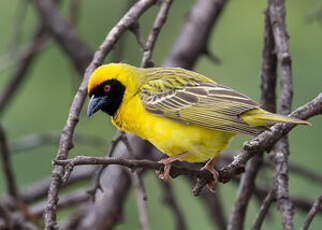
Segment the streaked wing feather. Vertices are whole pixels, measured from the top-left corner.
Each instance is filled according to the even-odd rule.
[[[214,83],[209,80],[205,82],[206,78],[201,75],[195,76],[187,76],[182,72],[179,78],[177,73],[168,71],[163,77],[149,80],[140,90],[140,98],[145,109],[150,112],[182,123],[198,125],[203,127],[225,131],[255,135],[264,130],[264,127],[250,127],[245,121],[238,116],[242,113],[258,107],[258,104],[246,96],[235,91],[225,86]]]

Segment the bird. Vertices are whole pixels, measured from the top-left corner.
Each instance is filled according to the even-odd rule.
[[[311,125],[309,122],[269,112],[263,109],[254,101],[245,95],[226,86],[218,83],[203,75],[186,69],[175,67],[163,67],[141,68],[124,63],[112,63],[102,65],[95,69],[89,78],[88,87],[89,102],[87,113],[89,117],[100,110],[109,115],[114,126],[123,131],[133,133],[150,142],[168,157],[160,160],[164,167],[164,171],[158,173],[160,179],[167,181],[168,179],[172,162],[177,160],[191,162],[207,162],[201,169],[209,171],[213,176],[213,181],[208,184],[210,191],[218,178],[218,172],[214,169],[215,159],[223,150],[227,148],[231,139],[240,134],[255,136],[266,130],[276,123],[290,123],[302,125]]]

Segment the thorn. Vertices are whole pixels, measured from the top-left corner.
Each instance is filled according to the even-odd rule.
[[[220,63],[221,65],[221,59],[217,56],[215,55],[206,48],[204,52],[203,52],[206,57],[215,64],[219,65]]]

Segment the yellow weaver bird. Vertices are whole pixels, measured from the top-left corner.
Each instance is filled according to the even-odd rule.
[[[214,160],[227,146],[233,137],[241,133],[255,136],[274,124],[280,122],[310,125],[309,122],[295,119],[280,115],[270,113],[260,108],[258,104],[246,96],[226,86],[219,84],[200,74],[180,68],[169,68],[165,67],[144,69],[125,64],[113,64],[102,65],[93,72],[88,83],[88,92],[90,100],[88,107],[88,116],[94,115],[99,109],[111,116],[112,122],[118,129],[135,134],[150,142],[161,151],[170,157],[160,161],[164,164],[164,173],[158,176],[167,181],[172,161],[181,160],[192,162],[207,162],[201,170],[209,170],[213,175],[216,182],[218,174],[214,169]]]

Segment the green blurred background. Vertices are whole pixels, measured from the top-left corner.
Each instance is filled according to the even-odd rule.
[[[7,131],[9,140],[15,140],[27,134],[48,132],[57,133],[61,131],[65,123],[71,101],[79,84],[79,76],[74,70],[69,60],[55,42],[51,41],[34,63],[26,79],[12,103],[8,108],[1,120]],[[214,30],[208,47],[222,60],[221,65],[215,65],[205,57],[200,58],[195,70],[248,95],[258,101],[260,96],[260,83],[261,53],[263,41],[263,27],[264,16],[262,12],[266,5],[266,1],[230,1]],[[318,22],[308,22],[307,17],[322,7],[322,2],[318,0],[295,0],[287,2],[287,28],[290,35],[289,44],[293,62],[294,101],[293,109],[309,101],[322,91],[322,24]],[[90,1],[81,1],[81,8],[77,31],[80,36],[95,51],[107,33],[119,19],[128,5],[128,1],[112,0],[94,0]],[[314,127],[296,127],[290,135],[291,160],[322,173],[321,162],[321,136],[322,120],[320,116],[310,119]],[[51,160],[56,156],[57,146],[53,145],[39,148],[14,155],[12,159],[19,187],[23,188],[40,179],[50,176],[52,169]],[[169,18],[161,33],[154,51],[153,59],[159,67],[168,54],[184,22],[185,14],[190,8],[193,0],[176,0],[171,8]],[[182,178],[176,178],[173,183],[179,204],[183,210],[189,229],[214,229],[200,200],[192,195],[191,185]],[[174,228],[174,222],[168,210],[162,203],[162,196],[156,176],[151,172],[145,175],[145,183],[148,194],[148,212],[151,229],[157,230]],[[19,1],[0,1],[0,32],[0,57],[8,53],[12,35],[15,10]],[[102,113],[95,114],[95,119],[87,119],[84,110],[75,132],[100,136],[108,142],[116,131],[106,116]],[[305,196],[314,200],[322,191],[321,186],[309,180],[290,174],[290,194]],[[139,66],[141,59],[141,52],[132,34],[127,32],[122,42],[122,61]],[[116,229],[140,229],[134,196],[131,190],[124,214],[124,220]],[[23,25],[22,45],[27,44],[39,22],[34,6],[30,3]],[[235,197],[236,185],[231,183],[219,187],[226,214],[228,218]],[[87,155],[104,156],[105,147],[93,148],[77,144],[70,156]],[[154,6],[140,20],[141,28],[144,34],[148,33],[158,8]],[[272,218],[265,222],[263,229],[281,229],[281,217],[274,204]],[[0,91],[4,88],[15,67],[15,63],[0,71]],[[258,203],[252,201],[248,210],[246,229],[250,227],[258,210]],[[233,151],[238,152],[247,137],[238,137],[230,146]],[[295,216],[295,224],[297,228],[303,223],[304,214],[297,209]],[[322,216],[317,216],[310,229],[318,229],[322,222]],[[62,10],[65,16],[69,17],[69,1],[63,1]],[[267,177],[270,173],[258,177],[258,184],[269,183]],[[0,192],[4,191],[3,178],[0,174]],[[113,53],[105,61],[112,61]]]

